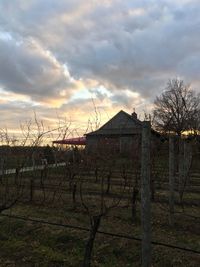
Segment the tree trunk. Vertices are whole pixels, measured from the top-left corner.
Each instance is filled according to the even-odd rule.
[[[98,180],[98,167],[96,167],[95,170],[95,181],[97,184]]]
[[[30,180],[30,202],[33,202],[34,196],[34,180],[32,177]]]
[[[1,168],[0,166],[1,170],[1,176],[0,181],[2,184],[2,180],[4,176],[4,162],[5,164],[4,158],[1,158]]]
[[[111,180],[111,171],[109,171],[109,173],[107,175],[107,185],[106,194],[109,194],[110,190]]]
[[[15,170],[15,185],[18,185],[18,182],[19,178],[18,180],[19,174],[19,168],[18,166]]]
[[[136,202],[138,193],[138,189],[135,187],[133,188],[132,199],[132,210],[131,208],[132,214],[131,215],[133,216],[131,216],[133,223],[135,221],[136,217]]]
[[[76,196],[77,186],[75,182],[73,185],[72,200],[73,198],[73,207],[75,210],[76,206]]]
[[[100,225],[101,217],[103,216],[99,215],[98,216],[94,216],[91,218],[92,222],[91,224],[90,235],[85,248],[85,252],[84,259],[82,265],[82,267],[90,267],[91,265],[91,259],[93,247],[95,239],[96,234]]]
[[[151,175],[150,185],[151,191],[151,197],[152,203],[155,199],[155,188],[154,177],[155,176]]]

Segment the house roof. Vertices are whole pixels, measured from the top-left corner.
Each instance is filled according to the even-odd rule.
[[[142,121],[138,120],[136,112],[131,115],[122,110],[121,110],[112,118],[106,123],[97,130],[86,134],[86,138],[88,136],[93,136],[112,135],[124,135],[141,134],[142,128]],[[151,130],[152,134],[155,134],[156,136],[160,136],[160,134],[154,130],[152,128]]]
[[[136,116],[133,116],[129,114],[122,110],[117,113],[117,114],[101,127],[97,130],[86,134],[86,136],[97,135],[110,135],[129,134],[136,134],[141,133],[142,123]]]

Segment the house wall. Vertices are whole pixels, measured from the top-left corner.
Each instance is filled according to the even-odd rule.
[[[120,153],[124,153],[123,154],[127,152],[131,149],[133,141],[133,137],[131,136],[124,136],[120,137]]]
[[[138,151],[140,148],[141,140],[140,142],[141,136],[142,135],[131,135],[129,136],[124,136],[120,137],[120,153],[124,154],[129,153],[129,154],[132,153],[138,153]]]
[[[104,151],[105,152],[126,154],[134,153],[138,151],[138,148],[140,144],[140,139],[141,135],[128,135],[122,136],[118,135],[116,136],[111,137],[99,136],[88,136],[86,140],[86,148],[87,152],[92,153],[98,152],[100,153]]]
[[[98,142],[97,142],[98,140],[96,136],[87,136],[86,141],[86,148],[87,152],[94,152],[96,151],[98,146]]]
[[[115,153],[120,151],[120,141],[119,136],[114,137],[98,136],[87,136],[86,141],[86,148],[87,152],[93,153],[98,152],[98,153],[109,152],[115,152]]]

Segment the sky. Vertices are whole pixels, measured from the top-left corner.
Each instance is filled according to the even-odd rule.
[[[1,116],[0,129],[7,127],[11,132],[20,132],[20,125],[34,116],[34,114],[48,126],[54,128],[62,121],[69,123],[75,135],[79,135],[104,123],[121,109],[131,113],[134,108],[141,118],[144,112],[152,112],[154,98],[163,92],[169,79],[178,77],[191,86],[196,92],[200,92],[200,0],[188,0],[100,0],[0,0],[0,112]]]

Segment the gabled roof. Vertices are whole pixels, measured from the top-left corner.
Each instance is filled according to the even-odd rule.
[[[101,127],[97,130],[86,134],[86,136],[97,135],[110,135],[129,134],[136,134],[141,133],[142,126],[142,122],[134,116],[131,115],[122,110],[117,113],[117,114]]]

